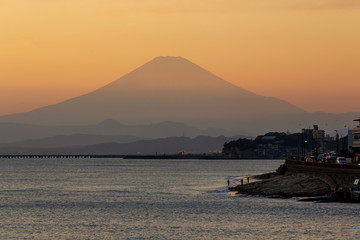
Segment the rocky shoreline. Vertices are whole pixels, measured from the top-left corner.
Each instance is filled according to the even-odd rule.
[[[246,183],[233,187],[229,187],[229,191],[234,191],[240,194],[252,195],[279,198],[299,198],[303,201],[311,200],[318,201],[355,202],[360,203],[360,189],[356,190],[351,186],[352,178],[358,176],[358,171],[357,169],[354,175],[353,169],[348,170],[334,168],[329,165],[318,167],[312,165],[306,166],[299,161],[287,161],[275,172],[250,177],[256,180],[255,182]]]
[[[331,192],[330,186],[320,179],[311,176],[301,175],[279,175],[272,173],[252,177],[260,179],[262,180],[229,188],[230,191],[237,191],[239,194],[254,195],[272,197],[286,198],[299,197],[311,197],[330,196]]]

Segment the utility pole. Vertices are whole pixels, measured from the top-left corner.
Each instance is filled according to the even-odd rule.
[[[302,133],[298,133],[298,154],[297,159],[300,160],[300,134]]]
[[[339,135],[337,130],[335,130],[336,132],[336,152],[338,155],[339,151]]]

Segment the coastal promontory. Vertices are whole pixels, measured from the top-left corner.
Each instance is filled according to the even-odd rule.
[[[333,200],[338,201],[360,202],[359,186],[357,184],[359,177],[360,169],[359,165],[353,164],[314,163],[295,160],[286,160],[285,164],[281,165],[276,172],[251,177],[257,181],[228,188],[231,191],[236,191],[240,194],[255,195],[271,197],[291,198],[294,197],[326,197]]]
[[[288,198],[297,197],[312,197],[319,196],[330,195],[331,189],[329,185],[322,180],[311,176],[303,175],[270,175],[270,177],[262,180],[246,184],[235,186],[237,187],[230,188],[230,190],[235,191],[242,194],[263,196]]]

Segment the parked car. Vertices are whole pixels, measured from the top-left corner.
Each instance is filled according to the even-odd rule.
[[[347,164],[347,161],[345,157],[338,157],[337,156],[336,163],[341,164]]]
[[[325,162],[328,163],[333,163],[334,162],[332,157],[328,156],[325,158]]]
[[[311,157],[306,157],[306,162],[315,162],[315,157],[309,156]]]

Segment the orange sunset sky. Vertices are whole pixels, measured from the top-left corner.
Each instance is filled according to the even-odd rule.
[[[158,56],[181,56],[199,65],[222,78],[236,85],[261,95],[278,97],[309,111],[322,111],[338,113],[360,110],[359,92],[360,86],[360,1],[355,0],[140,0],[0,0],[0,115],[26,111],[39,107],[59,102],[94,90],[122,76]]]

